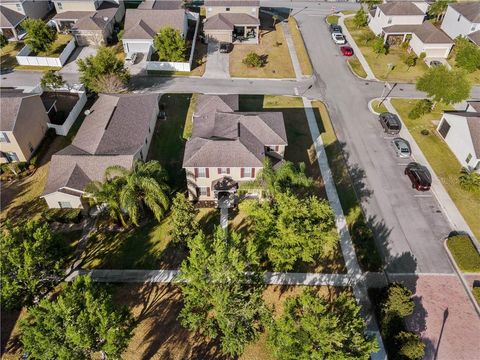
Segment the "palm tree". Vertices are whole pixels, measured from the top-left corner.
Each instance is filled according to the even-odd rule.
[[[459,177],[459,181],[460,185],[463,189],[467,191],[477,193],[475,192],[480,192],[480,174],[467,170],[469,169],[463,168]]]
[[[119,202],[121,207],[129,216],[132,222],[138,226],[138,219],[145,206],[151,210],[158,221],[160,221],[169,207],[170,203],[169,193],[170,189],[166,182],[167,176],[165,172],[158,161],[153,160],[145,163],[141,161],[136,161],[131,170],[126,169],[120,166],[112,166],[106,169],[106,177],[111,179],[120,178],[125,182],[122,186],[119,193]]]

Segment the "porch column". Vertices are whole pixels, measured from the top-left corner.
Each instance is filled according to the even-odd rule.
[[[256,43],[259,44],[259,26],[257,26],[256,29]]]
[[[16,27],[13,27],[12,29],[13,33],[13,37],[15,40],[19,40],[18,37],[18,35]]]
[[[383,33],[383,37],[384,43],[384,45],[387,41],[388,34],[387,33]]]
[[[56,27],[58,33],[59,31],[60,33],[60,29],[58,23],[58,22],[59,21],[55,20],[53,21]]]
[[[403,36],[402,43],[405,42],[407,34],[404,34]]]

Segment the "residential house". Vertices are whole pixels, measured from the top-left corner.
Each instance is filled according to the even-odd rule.
[[[254,180],[263,167],[263,161],[267,156],[275,166],[282,161],[287,143],[287,139],[282,112],[239,112],[239,95],[200,95],[197,100],[192,118],[193,124],[192,135],[186,144],[183,162],[183,167],[186,171],[188,192],[190,200],[221,202],[227,200],[231,203],[238,201],[237,189],[242,182]]]
[[[20,40],[27,34],[21,26],[21,22],[27,18],[31,18],[35,19],[44,18],[52,8],[50,1],[39,1],[17,0],[0,0],[0,32],[4,34],[10,41],[15,41]]]
[[[123,19],[125,12],[123,1],[117,0],[88,0],[84,1],[78,0],[62,0],[54,2],[57,13],[52,20],[59,32],[71,32],[74,36],[78,45],[83,46],[93,45],[98,46],[106,44],[113,33],[115,23],[119,22]]]
[[[480,46],[480,2],[461,2],[449,4],[441,25],[441,29],[452,39],[462,36],[469,38],[471,41]]]
[[[182,5],[174,1],[150,1],[141,4],[138,9],[127,9],[125,17],[124,33],[122,39],[124,50],[127,53],[132,52],[150,54],[153,49],[153,41],[158,32],[163,28],[170,27],[179,31],[185,38],[188,31],[188,19],[186,11],[180,7]]]
[[[0,0],[0,5],[11,10],[18,12],[24,15],[29,18],[36,19],[43,19],[53,8],[53,4],[49,1],[43,1],[21,0]]]
[[[127,168],[131,168],[135,160],[146,160],[159,111],[158,100],[158,94],[101,94],[90,110],[73,141],[73,143],[52,156],[47,182],[42,196],[50,208],[82,208],[86,205],[82,200],[85,188],[90,182],[103,180],[105,170],[110,166],[117,165]]]
[[[233,43],[240,44],[258,44],[259,40],[259,29],[260,25],[259,16],[260,1],[256,0],[205,0],[204,4],[206,11],[206,18],[203,28],[207,41],[212,41]]]
[[[47,130],[47,124],[49,120],[45,107],[39,94],[32,94],[26,93],[16,90],[4,90],[0,91],[0,107],[1,111],[0,134],[0,163],[11,162],[22,162],[29,161],[32,155],[41,142]]]
[[[480,172],[480,101],[467,102],[467,108],[463,111],[448,111],[444,112],[443,116],[437,128],[437,130],[461,164],[464,167],[472,171]]]
[[[418,56],[425,52],[427,61],[434,59],[447,59],[453,45],[453,41],[444,33],[429,22],[424,20],[428,8],[428,4],[420,2],[410,2],[396,1],[381,4],[375,9],[369,13],[369,28],[378,36],[382,36],[389,45],[398,45],[408,39],[410,45],[409,50],[414,52]]]

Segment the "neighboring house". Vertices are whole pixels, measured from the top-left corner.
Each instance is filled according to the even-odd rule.
[[[135,160],[146,160],[159,111],[158,100],[158,94],[117,94],[113,95],[101,94],[90,110],[73,141],[70,145],[52,156],[47,182],[42,196],[50,208],[82,208],[86,205],[81,201],[85,188],[90,182],[103,180],[106,168],[115,165],[119,165],[128,169],[132,167]]]
[[[45,17],[53,8],[52,2],[47,1],[17,0],[0,0],[0,5],[22,14],[30,18],[37,19],[41,19]]]
[[[45,107],[39,94],[30,94],[15,90],[2,90],[0,93],[0,107],[1,111],[0,134],[0,153],[1,151],[0,163],[11,162],[22,162],[29,161],[32,155],[41,142],[47,130],[47,124],[49,120]]]
[[[444,33],[429,22],[424,20],[428,8],[428,4],[419,2],[400,2],[388,2],[380,5],[369,14],[369,28],[378,36],[382,36],[389,45],[397,45],[409,39],[410,50],[418,56],[424,52],[427,59],[447,59],[453,45],[453,41]]]
[[[121,22],[125,12],[123,1],[117,0],[88,0],[84,1],[78,0],[63,0],[54,2],[57,13],[52,19],[59,32],[71,32],[74,36],[78,45],[81,46],[93,45],[97,46],[106,44],[113,33],[115,23]]]
[[[444,112],[443,116],[437,128],[437,130],[459,161],[463,167],[467,168],[471,171],[475,171],[480,173],[480,100],[473,102],[469,102],[465,111],[448,111]]]
[[[192,119],[193,123],[192,135],[186,144],[183,162],[183,167],[186,171],[188,192],[191,200],[220,202],[228,200],[230,204],[238,200],[237,189],[242,182],[254,180],[263,167],[264,158],[269,157],[274,165],[282,161],[287,143],[287,139],[282,112],[238,112],[239,95],[200,95],[197,100]]]
[[[122,37],[123,46],[126,53],[132,52],[150,54],[153,49],[153,41],[158,32],[163,28],[170,27],[179,31],[185,39],[188,29],[188,19],[186,11],[181,8],[177,8],[171,9],[170,7],[179,6],[178,2],[167,1],[169,2],[157,1],[155,2],[142,3],[138,9],[127,9],[125,17],[124,33]],[[167,3],[171,5],[165,9],[161,7],[162,3],[165,7]],[[158,7],[154,7],[156,3]],[[147,7],[151,5],[151,9]]]
[[[449,4],[441,25],[441,29],[452,39],[462,36],[469,38],[471,41],[480,46],[480,2],[463,2],[461,3],[455,3]]]
[[[0,4],[0,32],[4,34],[6,38],[10,41],[17,41],[22,39],[26,34],[25,30],[21,27],[21,23],[27,18],[26,15],[6,7]]]
[[[260,25],[259,16],[259,10],[260,2],[257,0],[205,0],[204,4],[206,11],[206,18],[203,28],[207,41],[212,41],[233,43],[258,44],[259,40],[259,29]]]

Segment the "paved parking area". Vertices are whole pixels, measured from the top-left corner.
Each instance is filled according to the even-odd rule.
[[[229,53],[219,53],[219,44],[215,42],[210,42],[208,45],[207,56],[206,69],[203,78],[216,78],[221,79],[230,78],[229,67]]]
[[[96,49],[93,47],[87,46],[83,46],[85,47],[77,47],[72,54],[68,59],[67,62],[59,72],[61,74],[69,74],[78,73],[78,67],[76,63],[77,59],[84,59],[88,56],[97,54],[96,53]]]

